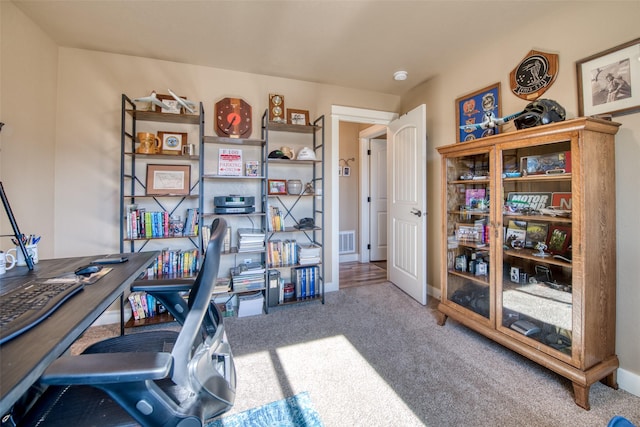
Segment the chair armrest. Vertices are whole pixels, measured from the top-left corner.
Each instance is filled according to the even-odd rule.
[[[135,352],[131,353],[84,354],[75,356],[63,356],[52,363],[42,375],[41,382],[52,385],[91,385],[140,381],[166,378],[171,371],[173,358],[170,353]]]
[[[193,283],[193,279],[181,282],[176,279],[160,279],[156,280],[142,281],[134,282],[129,289],[134,292],[141,291],[152,293],[159,293],[188,292],[191,290]]]

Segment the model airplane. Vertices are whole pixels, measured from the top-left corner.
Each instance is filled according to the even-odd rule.
[[[154,91],[153,90],[150,96],[138,98],[134,99],[134,102],[141,102],[150,103],[164,109],[170,109],[171,107],[165,104],[157,98],[156,92]]]
[[[191,113],[193,113],[196,111],[191,107],[195,107],[196,105],[195,103],[187,100],[177,95],[170,89],[168,89],[168,90],[171,95],[183,108]]]
[[[485,113],[485,118],[481,123],[473,124],[461,125],[459,129],[465,130],[469,132],[476,130],[481,130],[492,129],[498,126],[502,125],[511,120],[512,120],[522,114],[524,111],[516,113],[500,118],[496,118],[493,112],[489,111]]]

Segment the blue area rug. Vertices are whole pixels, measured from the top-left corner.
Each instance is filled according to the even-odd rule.
[[[311,400],[307,392],[303,392],[294,396],[239,413],[218,419],[208,424],[207,427],[244,427],[248,426],[281,427],[322,427],[323,425],[318,414],[313,407]]]

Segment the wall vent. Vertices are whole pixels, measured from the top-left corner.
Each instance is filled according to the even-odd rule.
[[[349,231],[343,231],[339,232],[339,254],[344,254],[355,253],[355,230],[351,230]]]

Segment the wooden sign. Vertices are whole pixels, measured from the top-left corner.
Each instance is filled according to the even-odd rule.
[[[530,101],[538,99],[554,82],[558,73],[559,55],[531,50],[516,68],[510,74],[510,86],[513,93],[520,98]]]

